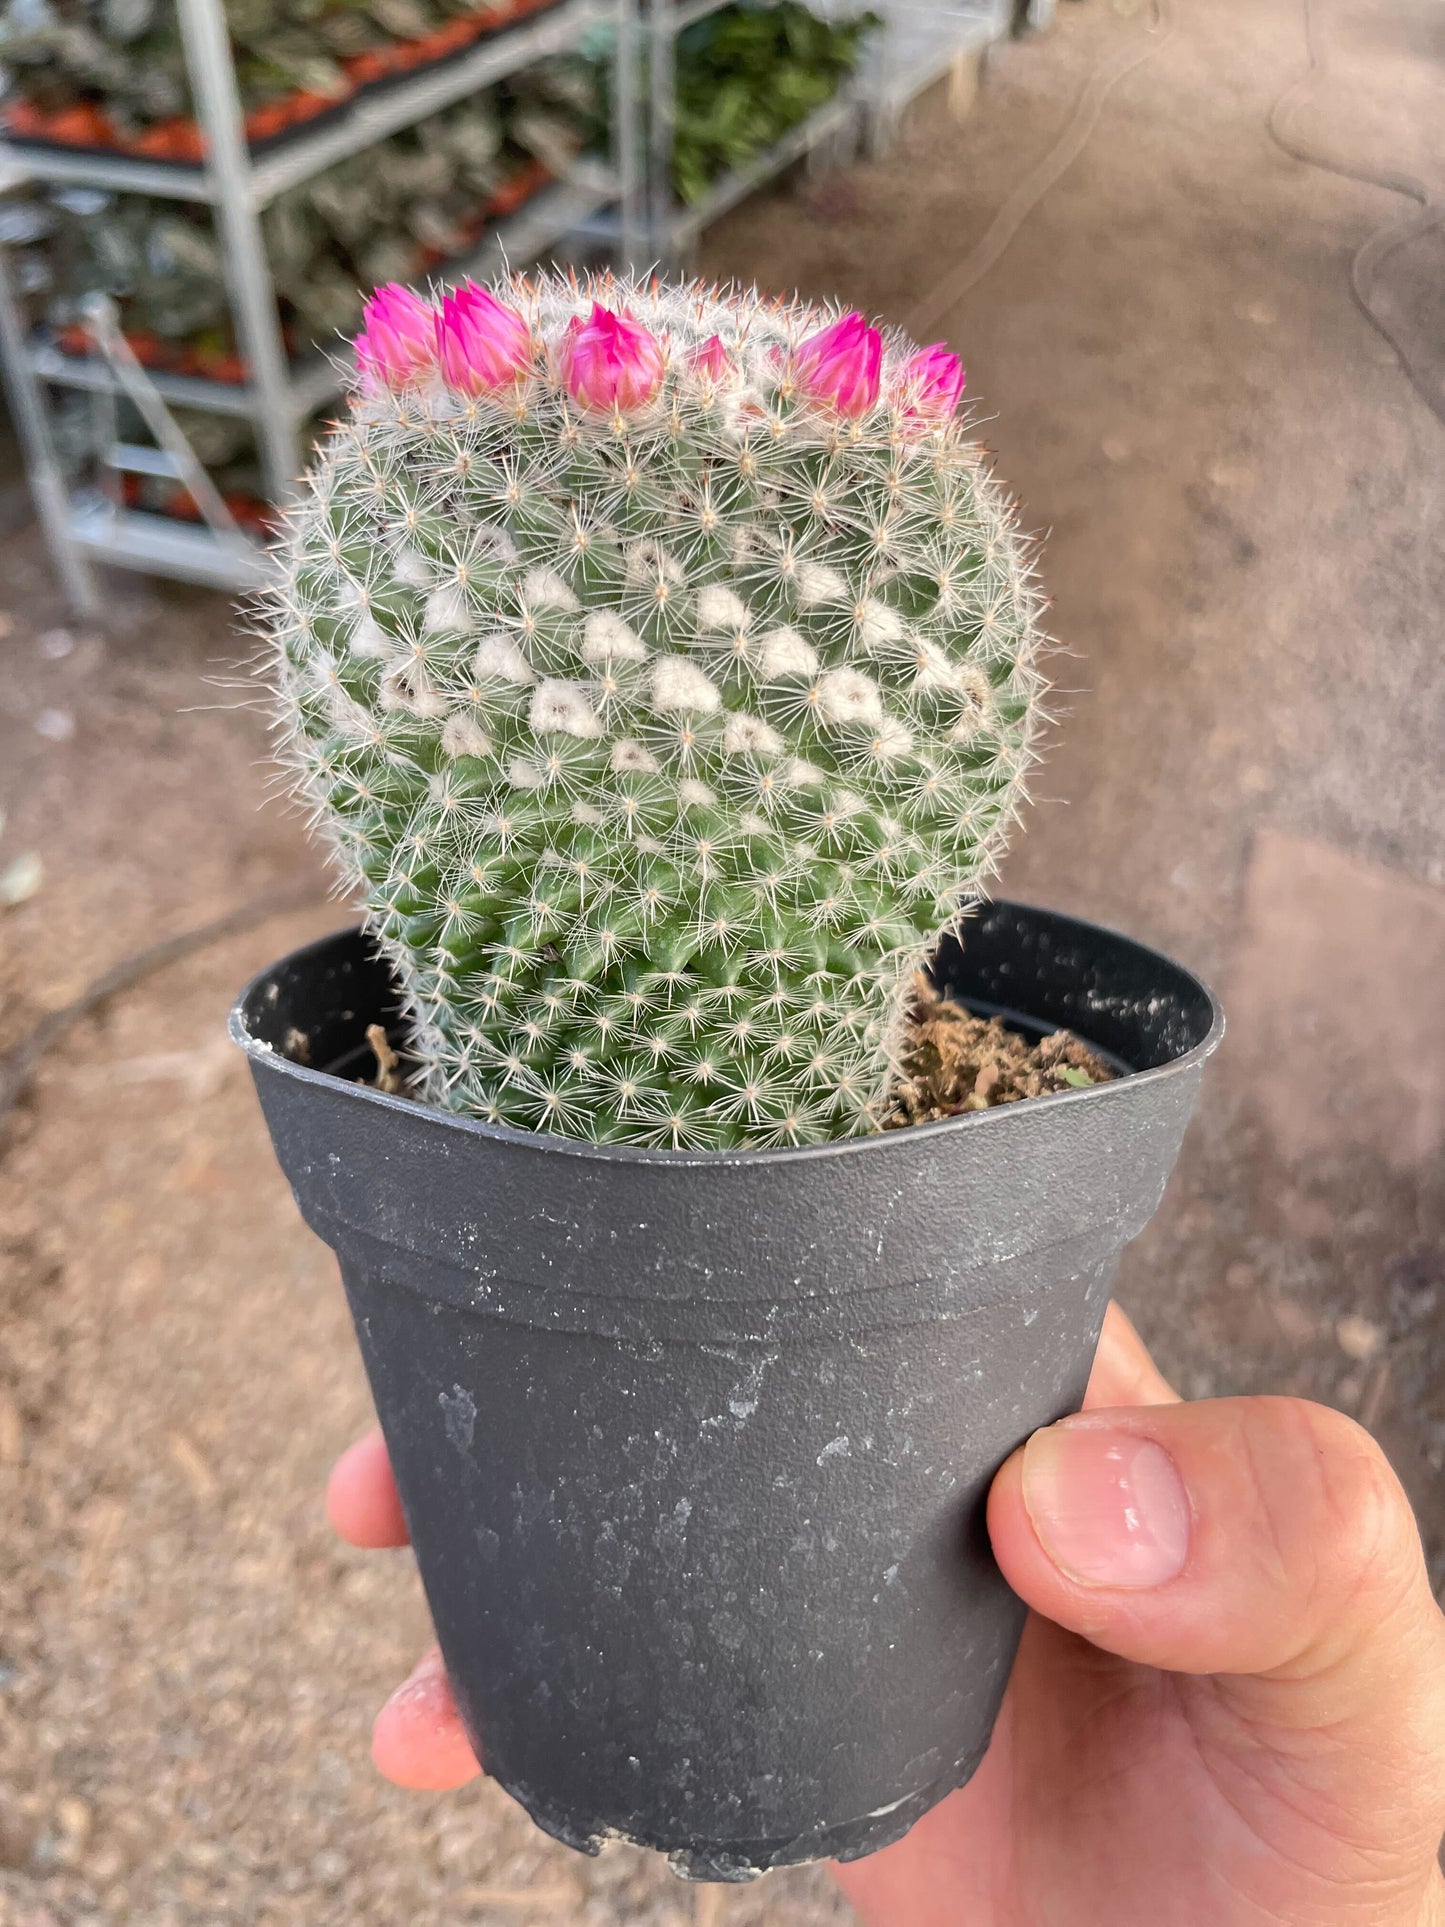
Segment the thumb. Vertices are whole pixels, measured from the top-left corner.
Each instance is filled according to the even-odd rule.
[[[1121,1658],[1174,1672],[1233,1676],[1226,1688],[1246,1698],[1249,1718],[1291,1730],[1328,1728],[1367,1754],[1375,1737],[1393,1758],[1416,1737],[1420,1772],[1440,1795],[1439,1736],[1445,1728],[1445,1624],[1431,1594],[1417,1529],[1408,1502],[1379,1448],[1362,1428],[1328,1408],[1289,1398],[1246,1398],[1087,1412],[1037,1432],[1000,1470],[990,1496],[988,1518],[994,1549],[1009,1584],[1037,1611]]]

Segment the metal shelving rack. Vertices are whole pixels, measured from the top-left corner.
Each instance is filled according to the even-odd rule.
[[[669,266],[686,260],[704,227],[796,162],[826,153],[839,162],[855,154],[860,123],[860,100],[855,86],[845,86],[826,104],[767,151],[715,182],[704,200],[690,207],[679,207],[672,190],[672,160],[675,125],[676,40],[683,31],[721,9],[730,0],[645,0],[648,84],[647,151],[649,237],[653,256]]]
[[[861,126],[862,102],[855,84],[843,86],[823,107],[750,162],[718,179],[701,202],[669,212],[661,231],[659,253],[685,259],[705,227],[752,193],[799,161],[820,165],[840,165],[856,156]]]
[[[650,252],[668,265],[686,259],[704,228],[759,187],[799,161],[842,163],[854,157],[861,141],[878,154],[892,141],[907,104],[961,60],[1009,34],[1015,0],[809,0],[815,11],[826,14],[855,13],[865,2],[883,17],[858,74],[821,108],[762,155],[717,181],[700,204],[679,207],[670,186],[675,115],[676,40],[686,29],[719,10],[729,0],[641,0],[646,9],[648,122],[647,139]]]
[[[884,22],[873,41],[861,80],[866,102],[870,150],[881,152],[895,138],[902,113],[917,96],[946,75],[958,63],[1010,33],[1014,12],[1013,0],[869,0]]]
[[[287,360],[260,224],[260,212],[283,191],[539,60],[575,47],[590,27],[609,21],[615,30],[612,165],[579,167],[491,228],[475,251],[448,271],[477,275],[543,255],[605,206],[616,206],[617,249],[624,260],[638,260],[646,231],[640,163],[635,0],[573,0],[490,38],[422,74],[354,102],[342,115],[262,156],[248,150],[222,0],[176,0],[194,107],[207,144],[204,167],[160,165],[128,157],[0,145],[0,177],[69,183],[209,204],[216,212],[234,324],[249,378],[239,386],[159,373],[140,377],[159,407],[192,405],[253,420],[265,486],[273,500],[286,500],[300,468],[299,429],[343,385],[344,363],[316,354],[293,367]],[[26,338],[0,247],[0,358],[42,525],[68,597],[80,613],[94,617],[101,605],[89,565],[93,559],[224,587],[250,588],[267,573],[266,552],[203,502],[204,528],[124,511],[99,490],[68,496],[53,446],[44,391],[51,382],[108,397],[133,390],[130,374],[111,360],[74,358]],[[111,467],[184,478],[185,464],[163,450],[111,448],[105,454]]]

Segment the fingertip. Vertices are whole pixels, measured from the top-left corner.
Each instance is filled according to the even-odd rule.
[[[372,1761],[387,1780],[410,1791],[445,1791],[459,1788],[482,1772],[456,1708],[440,1653],[433,1649],[382,1708],[373,1725]]]
[[[1035,1456],[1059,1434],[1090,1421],[1066,1419],[1057,1426],[1044,1428],[1011,1455],[995,1477],[988,1496],[986,1515],[988,1532],[996,1560],[1007,1583],[1035,1612],[1113,1651],[1115,1636],[1134,1619],[1134,1597],[1129,1576],[1112,1588],[1097,1583],[1082,1583],[1076,1574],[1064,1571],[1055,1552],[1043,1543],[1029,1496],[1028,1473],[1031,1454]]]
[[[326,1504],[328,1519],[339,1536],[355,1547],[373,1549],[399,1547],[409,1543],[409,1534],[382,1432],[377,1427],[350,1446],[335,1463],[327,1485]]]
[[[1024,1446],[1020,1446],[1007,1459],[994,1477],[986,1503],[986,1524],[995,1556],[1009,1584],[1023,1597],[1029,1597],[1025,1588],[1030,1569],[1040,1553],[1023,1497],[1022,1483]]]

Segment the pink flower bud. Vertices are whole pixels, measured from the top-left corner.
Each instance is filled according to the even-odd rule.
[[[529,328],[521,315],[497,301],[488,291],[466,281],[452,294],[444,297],[435,320],[436,355],[444,381],[452,388],[470,395],[492,392],[511,384],[529,367],[533,355]]]
[[[814,400],[831,403],[843,416],[856,417],[866,413],[878,399],[883,346],[880,332],[866,323],[861,315],[853,311],[805,341],[795,350],[791,366],[805,394]]]
[[[648,331],[625,315],[617,315],[594,302],[592,313],[585,322],[576,316],[569,325],[559,352],[560,373],[570,395],[586,408],[634,410],[649,400],[661,385],[665,368],[661,346]]]
[[[695,348],[690,355],[688,365],[691,372],[717,385],[734,372],[734,365],[731,357],[718,335],[713,334]]]
[[[435,319],[433,309],[412,291],[394,282],[377,289],[364,309],[366,356],[370,371],[381,383],[403,385],[433,367],[435,360]]]
[[[907,414],[941,421],[948,419],[954,412],[965,383],[965,371],[959,359],[940,342],[918,352],[908,360],[901,371],[900,386]]]

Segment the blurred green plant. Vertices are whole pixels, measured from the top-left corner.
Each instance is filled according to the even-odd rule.
[[[679,200],[690,205],[701,200],[717,177],[746,165],[829,101],[856,68],[867,36],[883,23],[871,10],[843,19],[823,19],[796,0],[737,0],[677,35],[672,185]],[[607,82],[615,52],[615,36],[610,26],[601,23],[586,34],[572,66],[589,74],[596,107],[589,128],[589,146],[605,153],[610,131]],[[645,56],[638,73],[645,97],[648,81]]]
[[[870,11],[842,20],[824,20],[794,0],[771,6],[740,0],[682,31],[677,44],[673,184],[678,197],[686,204],[699,203],[715,179],[747,164],[829,101],[856,67],[866,36],[882,22]]]

